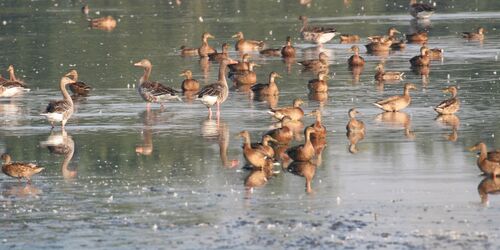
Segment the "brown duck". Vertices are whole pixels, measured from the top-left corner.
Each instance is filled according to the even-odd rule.
[[[198,91],[200,86],[198,81],[197,80],[192,78],[192,72],[189,70],[185,70],[178,76],[185,76],[185,78],[182,83],[181,86],[181,88],[183,92],[190,91]]]
[[[249,63],[250,55],[246,53],[242,55],[241,59],[238,63],[234,64],[228,64],[228,66],[231,72],[237,72],[248,71],[249,69]]]
[[[347,132],[359,132],[364,133],[365,129],[365,126],[363,122],[356,119],[355,116],[358,114],[360,114],[360,112],[358,112],[356,108],[352,108],[348,111],[349,121],[346,127]]]
[[[313,146],[310,139],[311,134],[314,133],[314,128],[310,127],[308,127],[304,130],[305,142],[306,143],[292,147],[287,150],[286,153],[289,157],[295,161],[299,161],[303,162],[311,160],[316,154]]]
[[[259,83],[252,86],[251,89],[255,95],[264,96],[278,96],[279,94],[279,90],[275,81],[275,78],[282,78],[279,74],[275,72],[271,72],[269,76],[269,82],[270,83],[266,84]]]
[[[354,52],[354,56],[353,54],[348,60],[348,65],[351,66],[363,66],[365,63],[365,61],[363,57],[359,56],[359,47],[355,45],[353,45],[350,49],[350,51]]]
[[[261,50],[263,49],[265,45],[263,41],[248,40],[244,38],[243,32],[239,32],[234,35],[231,37],[238,39],[238,40],[235,45],[236,52],[237,51],[244,51]]]
[[[228,54],[229,45],[227,43],[223,43],[222,46],[222,52],[220,53],[216,52],[208,55],[210,61],[215,61],[219,63],[224,59],[229,59]]]
[[[2,172],[8,176],[12,177],[13,178],[17,178],[20,182],[22,178],[23,178],[27,179],[28,183],[31,183],[31,177],[34,175],[39,173],[45,169],[43,168],[31,163],[17,162],[11,162],[11,158],[9,154],[5,153],[1,155],[1,159],[5,162],[2,166]]]
[[[389,81],[402,80],[404,75],[404,72],[386,72],[383,64],[379,63],[375,69],[376,69],[376,72],[374,78],[378,81]]]
[[[477,32],[462,32],[462,37],[471,40],[483,40],[484,38],[484,28],[480,27],[477,30]]]
[[[264,168],[269,162],[270,160],[272,163],[272,156],[269,155],[265,152],[259,149],[251,147],[251,143],[250,136],[248,131],[245,130],[241,132],[237,135],[244,139],[243,148],[243,152],[245,160],[253,166],[259,168]]]
[[[327,54],[323,52],[321,52],[318,59],[308,60],[298,62],[298,64],[302,65],[303,66],[305,70],[320,71],[324,71],[328,72],[329,68],[329,64],[328,60],[329,58]]]
[[[319,72],[317,78],[315,79],[310,80],[308,83],[308,88],[310,92],[327,92],[328,90],[328,86],[327,79],[329,79],[329,77],[327,73],[323,72]]]
[[[267,156],[272,157],[274,157],[275,153],[273,147],[271,147],[269,143],[271,142],[276,143],[278,143],[279,142],[269,135],[263,135],[262,139],[260,143],[252,143],[251,146],[254,149],[260,150],[260,151],[264,152]]]
[[[293,130],[289,127],[288,126],[289,123],[293,122],[290,117],[286,116],[284,116],[281,120],[281,127],[269,131],[264,135],[268,135],[275,139],[279,144],[283,145],[287,145],[293,138]]]
[[[480,152],[479,156],[477,160],[477,165],[482,172],[488,175],[490,175],[495,179],[498,174],[499,176],[500,172],[500,150],[498,150],[487,152],[487,148],[485,144],[483,142],[479,142],[479,143],[468,149],[471,151],[475,151],[479,150]]]
[[[360,39],[361,38],[357,35],[349,34],[342,34],[339,36],[341,44],[342,43],[354,43],[359,41]]]
[[[412,57],[409,61],[413,67],[424,66],[429,66],[431,60],[428,47],[422,46],[420,50],[420,55]]]
[[[373,103],[374,105],[383,110],[389,112],[393,112],[401,110],[405,108],[410,104],[411,100],[411,98],[409,92],[410,90],[414,90],[418,89],[414,85],[410,83],[406,83],[404,87],[404,92],[402,96],[393,96]]]
[[[217,51],[212,47],[208,44],[208,38],[215,38],[214,36],[207,32],[204,32],[202,35],[202,43],[200,47],[198,49],[198,55],[201,57],[206,57],[212,54],[217,53]]]
[[[257,76],[253,69],[255,67],[261,66],[253,62],[250,62],[249,65],[249,70],[247,71],[239,72],[234,75],[234,78],[235,82],[239,85],[252,85],[256,83],[257,81]]]
[[[298,98],[293,100],[293,107],[286,107],[270,109],[269,113],[274,117],[280,120],[284,118],[282,117],[288,116],[291,120],[296,121],[298,121],[302,119],[304,115],[304,111],[299,107],[304,103],[302,99]]]
[[[70,84],[69,83],[69,88],[73,93],[74,95],[79,96],[88,96],[89,93],[91,89],[91,87],[85,83],[80,81],[78,81],[78,75],[77,71],[73,69],[68,74],[67,72],[66,76],[71,78],[74,82]]]
[[[117,21],[111,16],[107,16],[105,17],[92,19],[89,21],[89,25],[91,28],[98,29],[106,31],[112,31],[117,25]]]
[[[428,33],[424,31],[419,32],[410,34],[406,34],[405,36],[408,42],[419,43],[423,43],[428,41]]]
[[[460,102],[458,98],[457,97],[457,93],[458,91],[456,86],[450,86],[448,87],[443,89],[444,94],[445,93],[451,93],[451,98],[443,101],[434,108],[434,110],[438,113],[442,115],[447,115],[456,113],[459,110],[460,106]]]
[[[291,43],[291,38],[289,35],[286,39],[286,43],[285,46],[282,47],[281,52],[281,56],[284,58],[294,58],[296,55],[296,51],[292,44]]]
[[[366,48],[368,53],[379,52],[386,52],[391,50],[391,46],[393,42],[391,39],[385,38],[381,38],[380,40],[374,41],[371,42],[365,45]]]

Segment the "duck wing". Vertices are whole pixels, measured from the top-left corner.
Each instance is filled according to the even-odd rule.
[[[71,109],[72,109],[72,107],[71,103],[65,100],[59,100],[57,101],[50,101],[46,108],[45,112],[48,113],[63,113]]]
[[[500,150],[497,150],[489,152],[487,154],[487,159],[490,161],[499,162],[500,164]]]
[[[411,7],[417,12],[431,12],[435,11],[435,7],[432,6],[432,5],[424,3],[416,3],[411,5]]]
[[[218,96],[218,97],[222,96],[223,88],[223,86],[222,85],[218,83],[214,83],[214,84],[207,85],[205,86],[198,92],[196,94],[198,98],[202,98],[204,96]]]
[[[436,108],[440,108],[442,109],[453,105],[457,103],[458,101],[458,99],[456,98],[452,98],[445,100],[440,103],[436,106]]]
[[[154,96],[161,96],[168,95],[175,96],[180,92],[170,87],[164,85],[158,82],[144,82],[142,85],[143,92],[146,92]]]
[[[8,88],[19,87],[23,88],[27,88],[27,85],[21,82],[17,81],[11,81],[7,80],[3,82],[0,81],[0,86],[2,86]]]
[[[393,96],[386,98],[386,99],[375,102],[376,103],[380,105],[384,105],[398,100],[402,98],[401,96]]]

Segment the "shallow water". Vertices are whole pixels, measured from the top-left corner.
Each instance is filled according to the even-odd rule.
[[[500,148],[495,136],[500,133],[498,96],[500,91],[498,12],[500,5],[497,1],[441,1],[430,23],[414,23],[406,12],[406,2],[358,1],[345,5],[340,1],[315,1],[308,7],[299,5],[297,1],[197,1],[182,3],[155,1],[143,5],[130,1],[92,2],[91,16],[112,14],[119,21],[117,28],[110,32],[88,28],[78,2],[46,2],[14,1],[0,4],[0,41],[2,69],[13,63],[18,73],[33,90],[22,97],[0,100],[0,152],[10,152],[14,160],[36,162],[47,168],[28,186],[2,175],[0,189],[1,248],[192,248],[259,248],[274,246],[299,248],[364,247],[415,248],[498,248],[500,196],[488,195],[489,202],[481,202],[477,185],[492,184],[493,180],[482,177],[475,163],[475,154],[465,150],[482,139],[490,148]],[[154,65],[152,77],[178,89],[182,80],[178,75],[185,69],[191,69],[202,84],[214,82],[218,66],[212,63],[205,76],[196,57],[179,57],[180,45],[199,46],[199,35],[206,29],[216,36],[210,43],[218,48],[240,29],[249,38],[264,39],[270,47],[280,47],[286,35],[292,35],[299,52],[297,59],[314,58],[320,50],[328,52],[332,64],[328,98],[321,103],[308,97],[306,83],[315,76],[294,63],[290,69],[279,59],[252,54],[252,59],[263,66],[257,69],[259,82],[265,82],[270,71],[281,73],[279,105],[289,105],[296,96],[306,100],[305,111],[321,109],[328,135],[320,166],[295,166],[296,174],[284,170],[261,187],[248,190],[243,183],[250,172],[242,169],[241,139],[235,136],[240,130],[248,130],[255,141],[274,123],[267,113],[269,103],[254,100],[246,93],[234,90],[223,105],[220,124],[206,117],[206,107],[196,102],[169,102],[163,110],[156,104],[149,113],[133,86],[143,72],[131,63],[148,57]],[[297,15],[310,15],[311,22],[336,26],[339,31],[365,36],[383,33],[392,25],[405,33],[423,25],[430,25],[429,47],[444,48],[444,61],[433,61],[427,81],[410,70],[408,60],[419,52],[419,45],[411,44],[404,50],[385,56],[367,55],[362,45],[362,54],[368,62],[358,80],[354,80],[346,65],[350,44],[339,44],[337,39],[319,49],[299,39]],[[58,128],[51,132],[49,124],[39,115],[48,101],[59,98],[58,79],[70,68],[77,68],[81,79],[95,87],[90,97],[78,100],[77,109],[64,133]],[[397,114],[383,114],[370,103],[379,99],[402,92],[402,82],[380,84],[373,81],[374,67],[381,60],[385,60],[386,70],[405,71],[406,81],[417,85],[411,106]],[[358,153],[350,154],[345,130],[348,109],[355,106],[363,113],[358,118],[367,124],[367,135],[357,145]],[[432,107],[447,97],[439,90],[450,84],[458,85],[462,106],[460,112],[447,120],[437,119]],[[487,37],[482,43],[462,40],[459,35],[461,31],[470,31],[479,26],[487,28]],[[312,192],[306,193],[305,180],[301,175],[313,175]],[[305,117],[304,125],[313,124],[313,118]],[[230,57],[239,58],[231,45]],[[63,149],[49,145],[63,142]],[[236,168],[230,167],[234,160],[240,161]]]

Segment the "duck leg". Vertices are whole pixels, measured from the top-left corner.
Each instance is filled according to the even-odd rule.
[[[151,106],[149,102],[146,104],[146,110],[149,111],[150,111],[150,106]]]
[[[208,107],[208,119],[211,120],[212,116],[212,112],[211,107]]]

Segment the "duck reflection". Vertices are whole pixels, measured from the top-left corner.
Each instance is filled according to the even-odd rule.
[[[305,188],[307,193],[312,193],[312,179],[314,178],[317,165],[312,161],[307,161],[303,162],[297,161],[293,161],[288,165],[286,166],[286,170],[291,173],[298,176],[304,177],[306,182],[305,183]]]
[[[364,70],[364,66],[349,66],[348,69],[351,73],[352,77],[352,83],[354,84],[358,84],[360,80],[360,77]]]
[[[1,188],[2,192],[2,196],[6,198],[14,197],[15,198],[38,198],[38,195],[42,194],[43,192],[42,190],[35,187],[31,184],[26,184],[19,182],[3,182]]]
[[[48,149],[50,153],[60,155],[64,155],[64,158],[61,164],[61,169],[63,178],[67,180],[77,178],[77,166],[73,167],[70,167],[69,164],[73,157],[75,147],[75,143],[71,136],[67,134],[66,130],[63,130],[59,132],[54,132],[52,131],[47,140],[41,142],[40,145]]]
[[[147,109],[139,115],[143,120],[143,127],[142,132],[143,144],[135,146],[135,152],[138,154],[148,156],[152,154],[153,150],[153,144],[152,139],[153,131],[152,127],[158,122],[160,116],[164,109],[156,110],[149,110]]]
[[[452,114],[450,115],[439,115],[434,119],[437,121],[441,123],[446,126],[451,127],[451,133],[446,135],[445,136],[446,139],[453,142],[457,141],[458,137],[458,131],[457,133],[460,124],[460,120],[458,116]]]
[[[267,102],[268,104],[268,108],[272,109],[277,107],[279,100],[279,95],[253,95],[253,99],[256,101],[263,102]]]
[[[294,57],[286,57],[282,59],[282,60],[286,67],[286,71],[289,75],[292,71],[290,70],[292,69],[292,65],[296,64],[296,58]]]
[[[477,188],[481,200],[481,204],[488,205],[489,200],[488,195],[491,194],[500,194],[500,178],[496,178],[486,177],[480,183]]]
[[[250,189],[256,188],[257,187],[261,187],[268,183],[268,181],[274,174],[272,161],[268,161],[264,167],[259,169],[253,168],[250,172],[246,177],[244,181],[245,188]]]
[[[222,119],[218,122],[207,117],[206,119],[202,121],[201,128],[201,133],[202,137],[208,140],[216,140],[219,146],[219,152],[220,158],[222,162],[223,167],[231,168],[235,167],[239,164],[238,160],[234,159],[233,160],[229,160],[227,152],[228,150],[230,135],[229,136],[230,130],[228,124],[223,121]]]
[[[376,116],[375,120],[383,123],[393,127],[403,127],[405,136],[409,139],[414,139],[416,136],[412,130],[411,132],[411,120],[410,116],[406,113],[401,111],[396,111],[398,112],[383,112]]]
[[[93,29],[97,29],[107,31],[111,31],[115,29],[117,24],[116,20],[111,16],[105,16],[107,17],[97,18],[91,19],[89,22],[89,27]]]
[[[365,126],[363,122],[356,119],[355,116],[362,113],[358,112],[356,108],[352,108],[348,111],[349,121],[347,125],[346,124],[346,128],[347,132],[346,135],[349,141],[349,152],[353,154],[357,153],[358,151],[356,144],[360,141],[364,139],[365,135]]]
[[[210,68],[210,66],[209,57],[200,57],[199,63],[201,70],[203,73],[203,75],[204,79],[208,79]]]
[[[4,102],[0,101],[0,115],[2,118],[0,124],[3,126],[10,127],[19,126],[20,124],[21,119],[24,115],[26,112],[24,108],[22,107],[12,99],[7,102]]]

